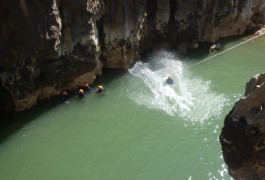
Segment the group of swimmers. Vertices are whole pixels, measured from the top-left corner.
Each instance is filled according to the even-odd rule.
[[[86,93],[90,93],[92,92],[92,88],[89,84],[85,84],[82,86],[78,86],[71,89],[67,89],[63,91],[62,90],[61,96],[61,100],[66,103],[69,98],[75,95],[79,95],[77,96],[82,99],[84,98]],[[169,76],[168,74],[168,78],[166,80],[166,84],[171,85],[173,85],[174,82],[170,74]],[[105,90],[102,85],[99,85],[97,88],[96,93],[101,93],[105,92]]]
[[[68,102],[67,100],[71,97],[75,95],[79,95],[77,96],[82,99],[84,98],[86,93],[90,93],[92,92],[92,88],[89,84],[85,84],[82,86],[73,87],[72,89],[67,89],[63,91],[62,90],[61,97],[62,102]],[[105,92],[105,90],[102,85],[99,85],[97,88],[96,93],[101,93]]]

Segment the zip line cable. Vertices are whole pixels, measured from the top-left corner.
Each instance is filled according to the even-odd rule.
[[[185,69],[188,69],[192,67],[196,66],[213,58],[228,51],[241,45],[248,42],[261,36],[265,34],[265,33],[262,33],[258,35],[245,41],[238,44],[219,53],[216,54],[203,60],[188,67]]]

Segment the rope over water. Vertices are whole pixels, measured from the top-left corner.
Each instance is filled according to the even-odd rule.
[[[241,45],[248,42],[261,36],[265,34],[264,32],[254,37],[247,40],[236,45],[221,52],[214,55],[199,62],[192,65],[187,68],[188,69],[195,66],[199,65],[199,64],[207,61],[215,57],[228,51]]]
[[[203,124],[205,121],[209,120],[213,117],[218,117],[229,100],[225,96],[224,94],[218,94],[210,89],[211,81],[204,81],[199,78],[189,76],[189,68],[196,66],[232,49],[263,35],[265,34],[262,33],[240,43],[232,47],[205,59],[190,66],[185,66],[185,64],[173,54],[166,52],[158,53],[151,57],[150,58],[150,62],[146,63],[139,61],[133,67],[129,69],[129,73],[136,78],[129,78],[129,82],[130,88],[128,90],[131,99],[140,106],[144,106],[150,109],[154,109],[162,111],[171,116],[177,116],[186,121],[193,122],[199,122]],[[170,86],[165,85],[165,77],[169,72],[174,80],[174,84]],[[144,86],[141,91],[134,89],[139,86],[139,83]]]

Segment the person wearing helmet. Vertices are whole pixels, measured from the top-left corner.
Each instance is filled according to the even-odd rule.
[[[101,93],[105,90],[104,89],[102,85],[99,85],[97,91],[95,92],[100,93]]]
[[[92,89],[89,85],[90,84],[84,84],[82,89],[83,89],[89,93],[90,93]]]
[[[78,94],[80,98],[84,98],[85,97],[84,90],[83,89],[79,89]]]
[[[166,78],[166,82],[168,85],[172,85],[174,81],[173,80],[169,74],[167,80]]]

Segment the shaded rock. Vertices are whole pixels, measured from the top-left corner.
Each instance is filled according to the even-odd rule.
[[[235,105],[228,115],[226,116],[223,129],[219,139],[222,146],[223,155],[226,163],[228,165],[229,173],[233,178],[238,179],[265,179],[265,111],[264,107],[265,101],[265,74],[260,74],[255,76],[248,82],[246,86],[245,97],[236,102]]]

